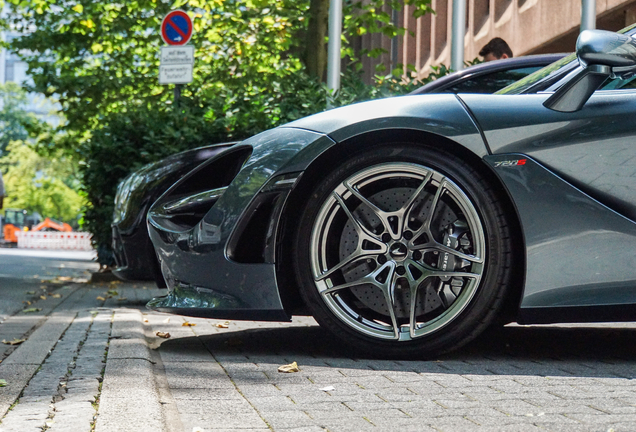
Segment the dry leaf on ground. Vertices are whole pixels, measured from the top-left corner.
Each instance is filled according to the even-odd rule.
[[[182,326],[186,326],[190,327],[195,326],[197,325],[195,323],[191,323],[191,322],[186,321],[182,323]]]
[[[148,319],[144,319],[143,321],[144,323],[148,323],[150,321]]]
[[[26,341],[26,339],[22,339],[14,338],[13,340],[9,341],[7,341],[3,339],[2,342],[3,344],[12,345],[18,345]]]
[[[0,387],[4,387],[7,386],[8,382],[7,384],[6,380],[2,379],[0,379]]]
[[[215,324],[215,327],[220,328],[228,328],[229,326],[229,322],[224,322],[226,323],[219,323]]]
[[[61,294],[56,293],[49,295],[53,298],[61,298],[62,296]]]
[[[24,303],[28,306],[32,304],[32,302],[30,301],[23,301],[23,303]]]
[[[97,300],[101,301],[105,301],[107,299],[101,296],[97,296],[96,299]]]
[[[156,336],[163,338],[167,338],[166,339],[171,337],[170,333],[166,332],[157,331],[156,334]]]
[[[23,312],[26,313],[38,312],[42,310],[42,308],[27,308],[29,309],[24,309]]]
[[[45,295],[40,295],[39,298],[43,300],[46,300],[47,298],[47,296]]]
[[[278,368],[278,372],[285,373],[290,373],[299,372],[300,370],[296,362],[295,361],[290,364],[281,366]]]

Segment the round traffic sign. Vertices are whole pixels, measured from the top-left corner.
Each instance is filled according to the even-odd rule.
[[[191,38],[193,30],[192,22],[189,16],[182,10],[175,10],[168,13],[164,18],[161,25],[161,35],[164,42],[170,45],[185,45]]]

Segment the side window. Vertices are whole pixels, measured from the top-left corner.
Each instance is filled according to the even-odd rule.
[[[517,81],[542,68],[540,65],[535,67],[531,67],[512,69],[505,71],[501,71],[479,76],[473,78],[469,78],[444,90],[444,92],[461,93],[482,93],[491,94]]]
[[[636,89],[636,75],[625,79],[615,78],[606,80],[600,90],[606,90],[629,89]]]

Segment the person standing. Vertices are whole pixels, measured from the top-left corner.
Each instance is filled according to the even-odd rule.
[[[478,55],[482,57],[484,62],[501,59],[512,58],[513,54],[509,46],[501,37],[496,37],[491,39],[487,44],[483,46]]]

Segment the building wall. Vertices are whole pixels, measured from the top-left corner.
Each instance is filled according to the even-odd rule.
[[[579,31],[581,16],[581,0],[466,0],[467,8],[464,58],[467,62],[477,57],[480,50],[492,37],[502,37],[511,46],[514,56],[531,54],[573,51]],[[405,6],[400,15],[400,25],[404,25],[409,31],[403,37],[399,37],[398,51],[398,63],[415,65],[419,77],[429,75],[431,66],[443,64],[450,66],[450,42],[452,22],[452,0],[430,0],[435,13],[416,19],[412,18],[413,6]],[[596,0],[597,10],[597,28],[615,31],[636,22],[636,0]],[[390,42],[387,37],[375,35],[370,37],[363,37],[360,46],[366,48],[384,47],[389,52]],[[384,63],[387,70],[394,67],[390,62],[390,52],[376,60],[367,60],[365,66],[368,79],[372,76],[378,63]]]

